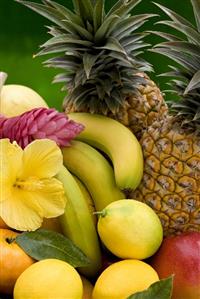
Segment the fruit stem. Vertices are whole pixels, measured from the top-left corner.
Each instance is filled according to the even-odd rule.
[[[11,237],[12,238],[6,238],[6,242],[9,244],[13,243],[16,239]]]
[[[0,94],[3,87],[3,85],[4,85],[6,80],[8,76],[5,72],[0,72]]]
[[[102,216],[100,217],[105,217],[106,215],[107,214],[105,209],[101,210],[103,211],[99,211],[93,212],[93,214],[98,215]]]

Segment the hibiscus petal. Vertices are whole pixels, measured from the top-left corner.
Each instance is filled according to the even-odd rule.
[[[6,182],[4,181],[6,180],[2,180],[2,176],[0,171],[0,204],[3,201],[7,200],[7,198],[11,196],[12,183]]]
[[[11,185],[14,183],[18,173],[22,166],[22,164],[23,150],[18,146],[16,142],[12,143],[7,139],[1,139],[0,142],[0,190],[3,190],[5,184]]]
[[[43,215],[42,210],[35,200],[33,200],[33,195],[29,192],[24,191],[19,189],[19,190],[13,188],[12,196],[6,200],[0,203],[0,215],[4,222],[10,227],[17,230],[24,231],[29,231],[38,229],[42,225]]]
[[[25,179],[30,176],[34,176],[42,179],[45,178],[49,178],[55,176],[59,172],[61,168],[63,163],[63,159],[61,151],[54,141],[47,139],[42,139],[40,140],[36,140],[30,143],[24,150],[23,162],[24,162],[22,171],[19,177]]]
[[[60,181],[54,178],[50,179],[47,179],[41,180],[41,188],[35,192],[33,192],[35,198],[43,211],[44,218],[48,218],[55,217],[62,215],[64,212],[65,206],[67,201],[64,190],[63,185]]]

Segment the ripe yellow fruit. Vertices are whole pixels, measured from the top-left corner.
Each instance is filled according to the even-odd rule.
[[[14,289],[14,299],[26,299],[24,298],[33,299],[48,299],[57,298],[62,299],[67,298],[74,299],[82,299],[83,291],[83,287],[82,282],[80,276],[76,270],[69,264],[63,261],[56,259],[46,259],[35,263],[24,271],[19,277],[16,282]]]
[[[0,72],[0,114],[3,114],[4,116],[11,117],[19,115],[34,108],[39,107],[44,107],[48,108],[47,104],[44,100],[37,92],[30,88],[26,86],[15,84],[11,84],[5,85],[5,82],[7,78],[7,74],[3,72]]]
[[[41,96],[32,89],[28,87],[20,85],[9,84],[2,87],[2,89],[0,92],[0,103],[1,101],[0,109],[0,113],[8,117],[11,117],[19,115],[34,108],[39,107],[44,107],[48,108],[48,106]]]
[[[158,276],[155,270],[149,265],[142,261],[138,260],[133,260],[123,260],[115,263],[110,266],[103,271],[97,280],[93,290],[92,299],[124,299],[133,294],[137,292],[142,291],[146,289],[153,283],[159,280]]]
[[[16,281],[23,271],[32,265],[35,261],[23,251],[23,249],[13,240],[20,234],[9,229],[0,228],[0,293],[11,294],[13,293],[13,289]],[[1,299],[1,294],[0,297]]]
[[[126,199],[113,202],[99,213],[98,227],[97,225],[99,235],[102,241],[109,250],[115,255],[123,259],[144,259],[154,254],[158,249],[161,244],[163,237],[163,231],[161,223],[156,213],[148,205],[135,200],[124,200]]]

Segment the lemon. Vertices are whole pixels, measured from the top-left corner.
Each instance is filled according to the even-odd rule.
[[[41,261],[37,262],[26,269],[18,278],[15,285],[14,290],[14,299],[82,299],[83,289],[82,282],[80,277],[77,271],[69,264],[63,261],[56,259],[46,259]]]
[[[99,213],[98,227],[97,225],[99,235],[102,241],[109,250],[115,255],[124,259],[130,258],[137,259],[144,259],[154,254],[158,249],[161,244],[163,237],[163,231],[161,223],[156,213],[147,205],[135,200],[127,200],[123,199],[111,203]]]
[[[142,291],[146,289],[153,283],[159,280],[158,276],[155,270],[149,265],[142,261],[138,260],[128,260],[123,260],[115,263],[111,265],[103,271],[97,280],[93,290],[92,299],[124,299],[133,294],[137,292]]]

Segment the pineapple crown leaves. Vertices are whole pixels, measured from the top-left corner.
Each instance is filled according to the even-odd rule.
[[[161,75],[170,77],[169,84],[171,88],[169,91],[179,95],[179,101],[170,103],[171,111],[182,120],[182,124],[185,125],[190,126],[200,132],[200,0],[191,0],[195,18],[196,26],[191,23],[187,20],[173,11],[157,3],[154,3],[172,20],[163,20],[156,23],[158,24],[162,24],[174,29],[182,35],[171,34],[163,32],[151,31],[153,33],[165,39],[165,41],[158,44],[152,49],[150,51],[164,55],[172,59],[176,64],[176,66],[169,66],[172,70]]]
[[[64,105],[66,106],[74,105],[78,108],[92,112],[115,113],[122,105],[127,96],[131,94],[137,94],[139,84],[146,84],[146,79],[136,74],[145,71],[152,71],[152,66],[139,56],[149,44],[144,42],[144,37],[148,35],[146,32],[137,32],[143,24],[156,14],[150,14],[131,15],[130,12],[142,0],[118,0],[107,13],[105,9],[105,0],[72,0],[74,8],[73,12],[55,1],[47,0],[43,0],[39,3],[21,0],[16,1],[32,9],[52,22],[53,26],[47,26],[51,37],[47,42],[40,46],[41,50],[35,56],[50,54],[59,56],[49,59],[43,63],[45,66],[63,69],[63,73],[59,74],[55,77],[53,82],[64,82],[63,90],[68,90]]]

